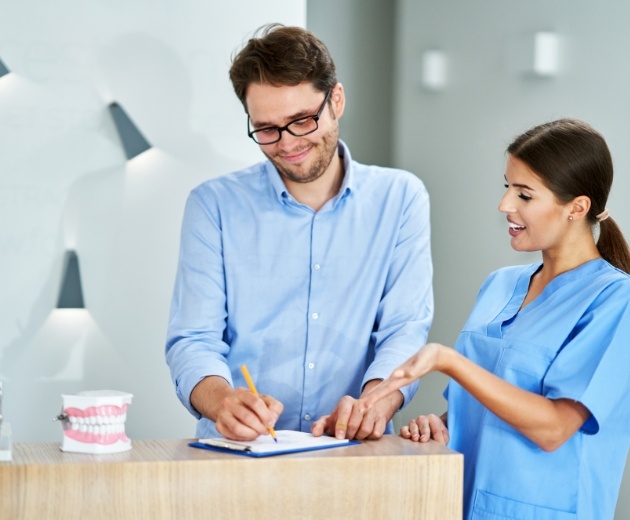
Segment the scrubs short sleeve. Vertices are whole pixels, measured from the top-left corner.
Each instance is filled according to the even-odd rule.
[[[558,354],[544,379],[543,394],[550,399],[566,398],[578,401],[588,408],[592,415],[582,428],[583,432],[593,434],[598,432],[600,423],[604,422],[615,409],[630,390],[630,283],[618,283],[608,287],[593,302],[588,312],[584,314],[574,330],[575,334]],[[616,380],[616,384],[609,383]]]

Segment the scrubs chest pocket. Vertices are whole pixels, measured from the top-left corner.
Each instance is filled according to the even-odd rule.
[[[521,342],[506,342],[502,347],[502,351],[494,372],[497,376],[518,387],[542,396],[544,378],[557,353],[534,344]],[[486,413],[485,423],[512,429],[492,413]]]

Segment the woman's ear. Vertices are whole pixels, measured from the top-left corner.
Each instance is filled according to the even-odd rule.
[[[570,211],[569,216],[572,217],[571,220],[578,220],[586,217],[590,211],[591,203],[591,199],[587,196],[577,196],[570,204]]]

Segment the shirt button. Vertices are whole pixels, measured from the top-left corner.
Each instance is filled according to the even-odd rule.
[[[317,263],[313,265],[313,269],[315,270],[319,270],[321,266],[319,265],[321,264],[317,264]]]
[[[311,420],[311,418],[310,414],[305,414],[304,416],[304,420],[309,421]]]
[[[318,320],[319,315],[318,313],[312,313],[312,319],[316,320],[317,318]]]
[[[309,369],[313,369],[315,366],[316,365],[312,362],[310,362],[309,364],[308,362],[308,367]]]

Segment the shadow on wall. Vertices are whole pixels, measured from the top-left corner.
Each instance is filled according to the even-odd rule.
[[[118,156],[116,166],[84,172],[70,185],[62,211],[54,248],[56,252],[38,296],[32,302],[28,320],[20,328],[18,336],[0,351],[0,369],[6,380],[5,416],[12,422],[15,442],[60,440],[60,426],[51,421],[61,407],[61,394],[85,390],[114,389],[134,393],[126,428],[130,438],[161,438],[193,436],[195,423],[177,400],[163,356],[169,305],[178,255],[179,231],[184,204],[190,190],[206,179],[241,167],[217,152],[203,136],[194,132],[190,125],[191,85],[186,70],[175,53],[155,39],[135,34],[119,38],[101,48],[98,60],[102,82],[112,99],[105,100],[98,116],[102,124],[89,124],[95,140],[105,141]],[[130,161],[126,161],[106,105],[112,100],[120,101],[155,147]],[[61,278],[63,255],[68,248],[78,251],[86,310],[54,310]],[[65,134],[66,161],[71,161],[73,131],[86,131],[81,127]],[[51,153],[49,141],[41,150],[30,150],[30,154]]]
[[[127,109],[151,142],[161,149],[198,167],[207,168],[216,173],[224,173],[230,170],[217,171],[217,165],[226,166],[225,161],[206,138],[191,127],[193,90],[190,74],[181,57],[161,41],[145,35],[134,33],[121,36],[100,48],[97,55],[98,74],[101,78],[100,84],[106,89],[103,95],[121,103]],[[207,92],[208,97],[212,96],[212,92]]]

